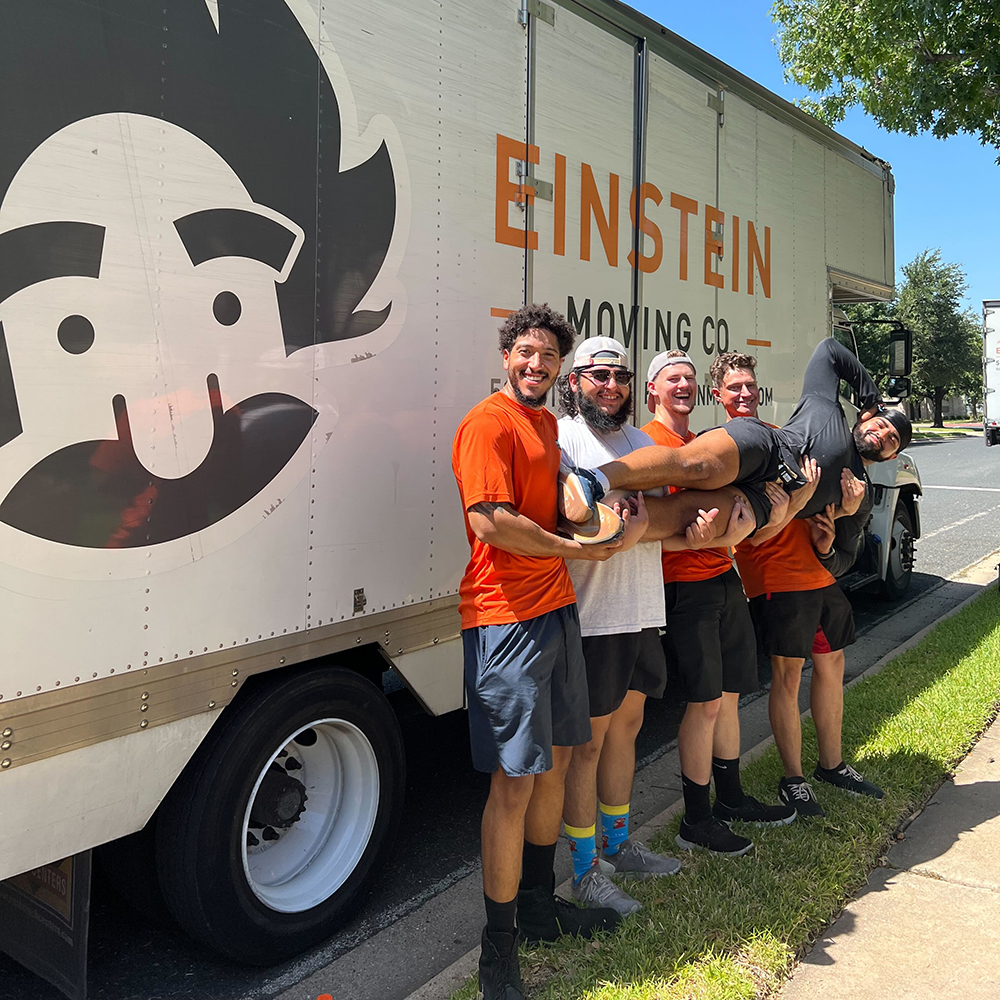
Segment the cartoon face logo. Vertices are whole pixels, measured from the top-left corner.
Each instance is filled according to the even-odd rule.
[[[392,300],[375,311],[359,309],[383,266],[396,225],[396,182],[386,143],[351,170],[340,169],[340,120],[336,95],[314,48],[284,0],[174,0],[167,11],[148,0],[99,0],[91,5],[57,0],[43,5],[26,3],[4,18],[3,33],[41,58],[0,72],[0,358],[0,522],[39,539],[90,550],[157,546],[199,532],[234,514],[272,482],[307,443],[321,413],[312,402],[314,358],[323,345],[370,336],[390,317]],[[43,43],[57,23],[66,30]]]

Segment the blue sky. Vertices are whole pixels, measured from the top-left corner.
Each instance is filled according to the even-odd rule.
[[[940,247],[944,261],[958,263],[966,273],[969,286],[965,303],[979,313],[983,298],[1000,298],[1000,187],[1000,167],[996,163],[997,151],[980,145],[976,137],[961,135],[941,141],[927,134],[914,137],[890,133],[878,127],[868,116],[855,108],[836,130],[892,165],[895,182],[895,257],[897,269],[924,249]],[[769,14],[770,0],[718,0],[710,5],[652,0],[627,0],[631,5],[791,102],[802,92],[783,82],[782,69],[773,41],[776,31]]]

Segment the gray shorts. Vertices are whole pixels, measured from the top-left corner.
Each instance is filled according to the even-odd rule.
[[[492,774],[499,766],[510,776],[538,774],[552,769],[552,746],[574,746],[589,742],[591,735],[587,675],[583,653],[577,606],[573,604],[523,622],[473,627],[463,630],[464,666],[473,765],[477,770]]]

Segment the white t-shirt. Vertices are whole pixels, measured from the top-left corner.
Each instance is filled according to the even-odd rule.
[[[576,594],[583,636],[628,633],[665,625],[664,597],[660,542],[640,542],[627,552],[617,554],[603,562],[566,560]],[[639,429],[627,424],[615,431],[601,432],[590,427],[581,416],[561,418],[558,422],[560,448],[572,464],[585,468],[595,468],[639,448],[654,444],[651,438]],[[654,490],[650,495],[660,495],[661,490]]]

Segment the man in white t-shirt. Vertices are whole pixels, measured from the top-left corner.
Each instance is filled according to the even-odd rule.
[[[642,723],[645,697],[662,697],[666,682],[666,664],[658,633],[665,620],[659,541],[643,540],[636,526],[647,522],[643,496],[635,498],[623,549],[612,559],[602,563],[567,563],[577,597],[589,689],[592,740],[575,748],[567,776],[563,815],[574,863],[573,895],[589,906],[611,907],[626,915],[640,908],[640,904],[611,881],[604,869],[639,878],[677,873],[681,866],[675,859],[655,854],[629,836],[629,812],[635,766],[635,740]],[[611,338],[599,337],[586,340],[575,351],[571,371],[557,382],[563,416],[558,423],[560,448],[572,465],[593,468],[652,442],[646,434],[627,423],[632,377],[624,347]],[[595,816],[599,805],[603,867],[598,861]],[[685,545],[684,536],[667,544]]]

